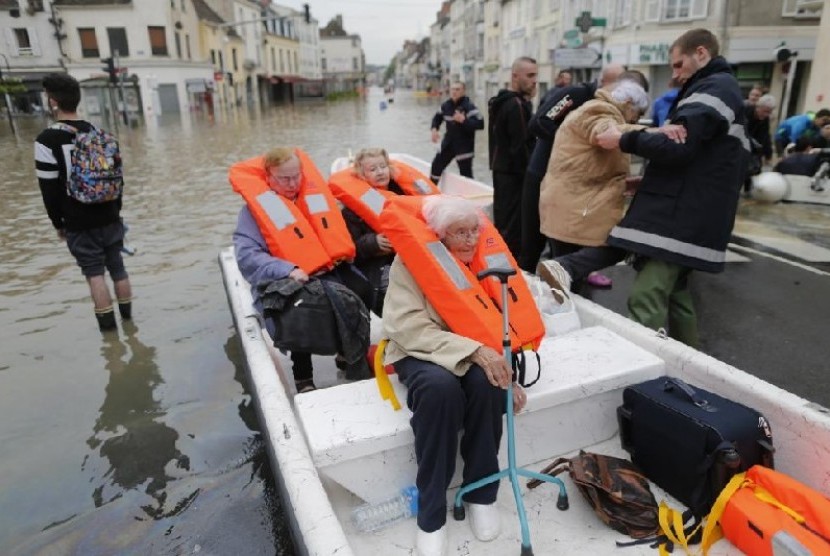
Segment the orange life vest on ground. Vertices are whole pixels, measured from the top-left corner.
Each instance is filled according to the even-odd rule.
[[[318,271],[331,269],[341,260],[352,260],[355,255],[355,247],[335,199],[319,171],[309,157],[298,148],[295,153],[300,162],[302,177],[298,197],[293,202],[273,191],[267,183],[263,155],[234,164],[229,170],[229,180],[234,190],[243,196],[272,255],[293,263],[310,275]]]
[[[435,309],[453,332],[481,342],[497,351],[502,352],[502,340],[501,283],[495,278],[490,278],[482,283],[476,277],[477,273],[488,268],[508,266],[517,270],[517,274],[508,278],[508,294],[511,349],[515,352],[525,347],[536,349],[545,333],[543,321],[530,291],[516,263],[495,227],[483,215],[478,249],[471,264],[467,266],[456,259],[427,225],[420,213],[424,198],[399,196],[388,203],[380,218],[381,230],[389,239],[397,253]]]
[[[725,500],[718,499],[710,515],[703,539],[705,552],[720,535],[715,522],[719,522],[722,534],[744,553],[756,556],[772,556],[780,551],[775,550],[776,543],[789,544],[809,551],[814,556],[830,556],[830,499],[785,474],[757,465],[750,468],[744,477],[738,476],[725,488],[722,496]],[[714,515],[718,510],[723,510],[720,516]],[[733,494],[728,492],[736,487]],[[793,554],[801,552],[794,549]]]
[[[329,187],[337,199],[356,214],[376,232],[380,232],[380,215],[388,199],[398,196],[390,191],[375,188],[355,173],[353,168],[349,167],[332,174],[329,181]],[[410,166],[398,161],[391,161],[393,178],[406,195],[418,196],[422,195],[437,194],[441,192],[428,177]]]

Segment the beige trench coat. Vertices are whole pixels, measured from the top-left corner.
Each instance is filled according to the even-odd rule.
[[[568,116],[557,132],[547,170],[540,187],[540,230],[545,236],[566,242],[584,246],[599,246],[604,244],[611,229],[621,220],[624,210],[625,179],[629,173],[630,156],[617,149],[608,151],[596,145],[595,137],[610,125],[615,124],[624,132],[643,128],[625,123],[621,105],[615,102],[606,91],[600,89],[593,100],[587,102]]]
[[[385,354],[385,364],[391,364],[409,356],[436,364],[450,371],[457,376],[463,376],[472,364],[470,357],[483,344],[452,332],[425,296],[412,275],[403,264],[400,257],[396,257],[390,267],[389,282],[383,312],[383,336],[389,339]]]

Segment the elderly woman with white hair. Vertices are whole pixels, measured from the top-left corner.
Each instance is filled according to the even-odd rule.
[[[608,151],[599,146],[596,140],[597,135],[613,124],[624,131],[640,130],[644,127],[635,124],[649,106],[648,95],[642,86],[632,81],[622,80],[610,91],[599,89],[594,98],[569,115],[560,127],[541,187],[539,208],[541,232],[548,237],[555,258],[574,253],[586,247],[599,247],[604,245],[610,231],[623,217],[625,202],[626,179],[630,170],[630,156],[620,151]],[[624,257],[624,252],[609,248],[594,251],[602,257]],[[571,287],[571,276],[557,272],[558,284],[565,289]],[[539,266],[539,275],[548,280],[552,266],[544,261]],[[577,279],[607,266],[602,259],[587,272],[578,272]]]
[[[443,555],[446,551],[447,490],[455,470],[456,455],[459,443],[458,434],[461,429],[460,453],[464,462],[463,483],[468,484],[499,471],[498,451],[502,433],[502,417],[506,407],[506,390],[513,375],[502,354],[476,340],[454,333],[441,317],[399,255],[392,262],[383,319],[384,334],[389,340],[385,356],[386,363],[393,365],[400,380],[408,389],[407,404],[413,414],[410,422],[415,436],[415,448],[418,469],[416,483],[419,493],[417,552],[421,556]],[[473,203],[462,198],[434,195],[424,200],[422,212],[427,225],[459,263],[470,265],[480,242],[480,212]],[[481,541],[493,540],[500,532],[500,519],[495,503],[499,482],[495,482],[468,493],[464,498],[474,535]],[[515,386],[513,399],[515,411],[520,411],[526,403],[526,396],[522,388]]]

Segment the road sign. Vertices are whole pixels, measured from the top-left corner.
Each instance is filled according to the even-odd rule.
[[[607,27],[607,18],[592,18],[590,11],[583,11],[575,21],[575,26],[584,33],[587,33],[591,27]]]
[[[572,29],[564,32],[563,38],[568,48],[576,48],[582,46],[582,39],[580,31],[577,29]]]
[[[601,60],[601,54],[592,48],[561,48],[554,51],[554,64],[560,68],[584,68],[599,67]]]
[[[583,11],[579,17],[575,20],[575,24],[578,29],[584,33],[587,33],[592,25],[593,20],[591,16],[591,12],[587,11]]]

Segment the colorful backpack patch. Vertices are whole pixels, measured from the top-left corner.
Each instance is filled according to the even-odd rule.
[[[68,167],[67,184],[67,194],[84,204],[94,204],[112,201],[121,197],[124,185],[122,163],[119,146],[115,137],[106,131],[93,127],[87,132],[80,131],[75,127],[62,123],[57,123],[51,127],[72,133],[74,137],[72,150]]]

